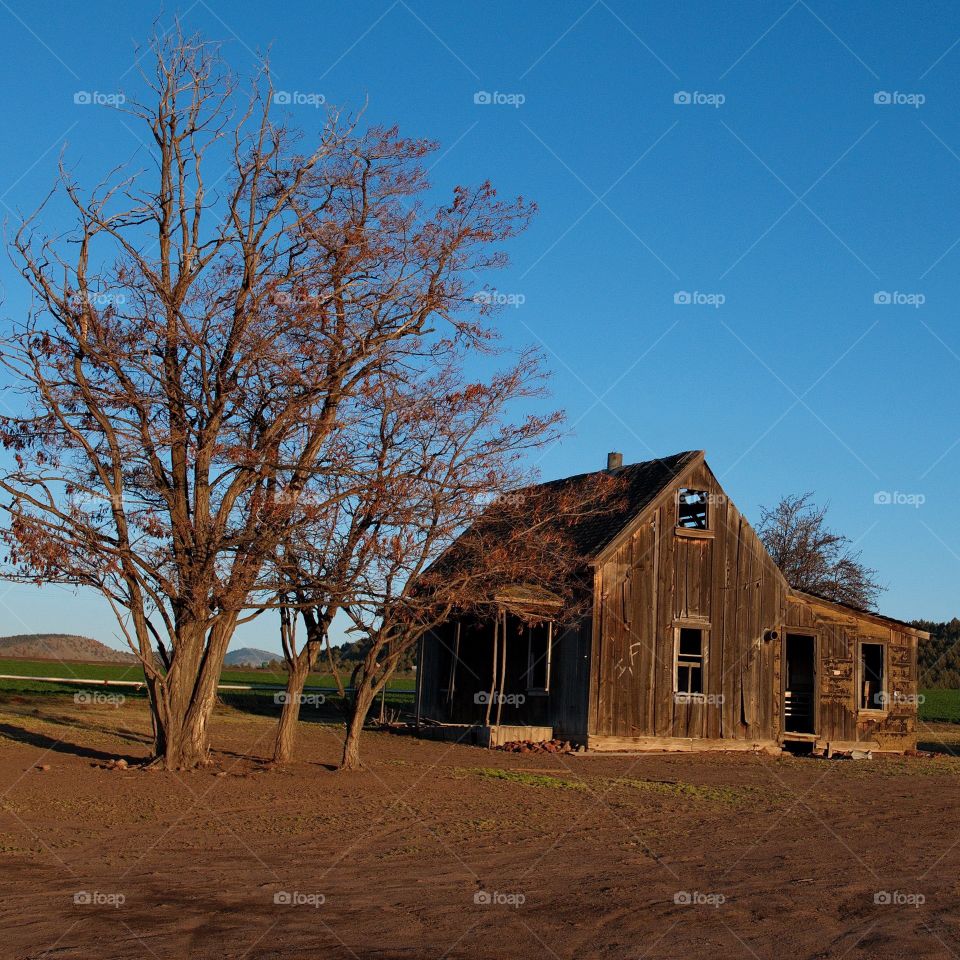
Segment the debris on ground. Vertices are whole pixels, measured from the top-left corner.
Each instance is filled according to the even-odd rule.
[[[493,748],[506,752],[525,754],[533,753],[568,754],[585,751],[583,747],[575,745],[568,741],[556,739],[544,741],[520,740],[506,742],[500,746]]]

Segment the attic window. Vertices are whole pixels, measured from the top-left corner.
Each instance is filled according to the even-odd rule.
[[[677,527],[684,529],[697,529],[704,530],[708,529],[707,506],[707,495],[706,491],[681,488],[678,492],[678,504]]]

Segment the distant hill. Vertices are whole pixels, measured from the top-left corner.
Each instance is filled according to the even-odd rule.
[[[282,662],[283,658],[280,654],[256,648],[245,647],[228,652],[224,661],[226,666],[249,666],[258,667],[267,662],[278,661]]]
[[[0,656],[19,659],[51,659],[65,661],[97,661],[127,663],[136,662],[136,658],[132,653],[116,650],[92,638],[77,635],[61,634],[28,634],[4,637],[0,638]]]

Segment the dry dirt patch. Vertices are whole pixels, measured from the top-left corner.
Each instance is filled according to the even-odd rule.
[[[331,772],[342,734],[336,725],[302,724],[298,761],[285,771],[268,770],[271,720],[224,709],[215,717],[215,768],[183,775],[143,772],[132,765],[146,754],[148,723],[142,702],[116,708],[76,707],[70,700],[23,699],[0,706],[0,854],[5,957],[293,958],[298,957],[762,957],[948,957],[960,954],[957,899],[960,762],[952,757],[833,761],[736,755],[611,757],[519,756],[377,733],[366,735],[367,770],[349,775]],[[130,769],[105,769],[114,757],[128,760]]]

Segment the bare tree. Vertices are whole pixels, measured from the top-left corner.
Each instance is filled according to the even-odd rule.
[[[876,572],[861,562],[861,553],[852,551],[850,538],[830,530],[826,523],[827,505],[818,506],[812,502],[813,494],[809,492],[799,496],[785,496],[772,510],[762,506],[758,534],[773,559],[793,587],[828,599],[845,603],[864,609],[874,609],[879,595],[884,589],[876,580]]]
[[[553,439],[561,422],[558,414],[511,416],[515,402],[541,393],[545,379],[537,355],[524,352],[510,368],[480,383],[465,380],[463,352],[449,349],[445,364],[427,364],[420,377],[384,382],[372,397],[367,437],[355,447],[365,452],[364,472],[370,482],[323,519],[329,526],[314,538],[306,526],[296,531],[307,535],[299,545],[286,544],[287,595],[303,614],[308,638],[300,657],[315,655],[334,612],[343,612],[364,651],[349,680],[347,726],[340,768],[353,770],[360,765],[360,736],[370,709],[404,656],[429,632],[456,612],[493,613],[497,593],[511,587],[550,591],[570,617],[589,591],[585,565],[571,532],[580,520],[615,506],[620,483],[612,477],[600,479],[588,496],[561,485],[523,486],[530,478],[524,455]],[[289,759],[293,732],[281,722],[275,757]],[[286,705],[298,701],[291,672]],[[311,550],[311,542],[324,544],[323,549]]]
[[[454,615],[472,614],[492,619],[499,614],[501,601],[522,596],[551,599],[551,615],[561,623],[574,621],[589,604],[592,576],[574,533],[581,522],[619,506],[622,483],[612,476],[602,477],[589,489],[552,484],[511,489],[496,473],[494,502],[434,561],[437,549],[450,540],[455,528],[449,526],[441,537],[434,534],[443,523],[418,525],[404,537],[405,550],[386,553],[369,573],[363,593],[345,609],[354,627],[364,641],[367,652],[351,674],[353,692],[340,768],[354,769],[360,766],[359,740],[369,710],[408,650]]]
[[[446,339],[405,367],[404,376],[383,378],[365,396],[366,408],[354,420],[355,440],[344,453],[338,476],[364,476],[346,496],[333,498],[326,487],[318,498],[329,506],[295,531],[300,539],[284,542],[277,570],[286,580],[282,594],[291,609],[301,611],[306,635],[302,650],[285,649],[290,669],[274,757],[281,762],[290,758],[296,714],[305,680],[325,641],[329,652],[328,628],[335,614],[342,612],[368,649],[350,678],[348,727],[343,766],[357,766],[359,733],[375,696],[381,692],[403,656],[437,617],[448,613],[453,603],[468,603],[482,575],[478,564],[469,577],[448,578],[427,590],[424,568],[497,498],[512,490],[525,475],[519,463],[523,454],[556,438],[560,414],[509,416],[514,403],[542,394],[545,378],[538,355],[525,350],[508,369],[481,381],[468,381],[464,372],[473,351],[468,343]],[[495,551],[481,572],[489,580],[495,563],[505,569],[504,554]],[[516,551],[508,555],[514,576],[521,558]]]
[[[503,261],[495,245],[527,223],[529,205],[497,200],[490,185],[456,188],[450,201],[431,208],[422,160],[436,146],[377,128],[364,133],[332,112],[313,145],[272,117],[269,76],[256,77],[249,98],[240,96],[215,47],[176,33],[152,42],[155,67],[144,102],[126,101],[152,150],[148,170],[117,170],[86,194],[62,167],[59,185],[75,215],[71,229],[42,232],[43,206],[20,229],[11,245],[14,257],[34,296],[33,310],[3,339],[0,358],[21,388],[22,408],[0,419],[0,439],[16,460],[0,481],[8,515],[6,576],[27,580],[76,584],[97,590],[107,599],[145,672],[154,722],[156,758],[170,767],[192,767],[208,760],[208,725],[228,644],[238,623],[258,613],[258,596],[277,591],[263,583],[264,563],[306,518],[299,496],[318,474],[334,472],[352,401],[390,370],[400,371],[439,324],[446,335],[480,343],[490,337],[464,278]]]

